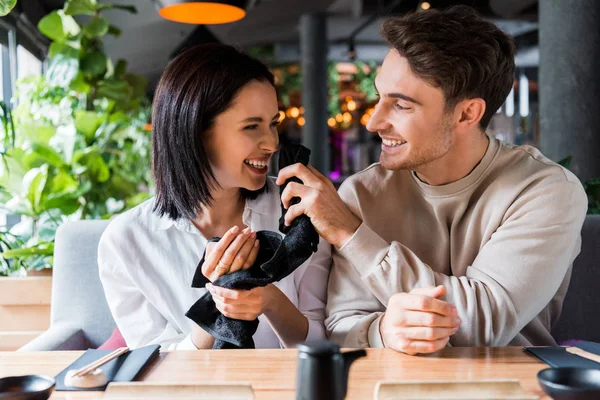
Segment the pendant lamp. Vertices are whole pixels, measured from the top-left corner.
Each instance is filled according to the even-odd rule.
[[[239,20],[245,17],[248,4],[251,0],[219,0],[201,1],[179,0],[154,0],[157,5],[159,15],[168,20],[184,23],[193,24],[220,24],[232,22]]]

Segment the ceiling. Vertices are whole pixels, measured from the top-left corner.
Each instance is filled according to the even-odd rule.
[[[385,54],[385,46],[378,35],[381,18],[372,18],[382,11],[389,11],[389,15],[400,15],[418,8],[420,0],[257,0],[244,19],[229,24],[206,26],[198,26],[176,23],[165,20],[158,15],[154,3],[150,0],[110,0],[114,3],[135,5],[139,13],[133,14],[118,10],[104,12],[110,22],[123,30],[120,38],[106,37],[105,48],[108,55],[114,59],[125,58],[131,71],[148,77],[151,83],[156,81],[172,56],[184,45],[209,41],[217,41],[242,47],[260,44],[278,44],[284,60],[290,61],[298,57],[299,19],[302,14],[324,12],[328,14],[328,39],[330,43],[330,57],[335,58],[345,57],[346,39],[356,28],[369,19],[375,20],[356,35],[358,57],[377,58]],[[537,36],[537,0],[469,0],[465,1],[429,0],[433,7],[443,7],[460,3],[470,5],[495,22],[506,32],[518,38],[522,36]],[[49,11],[62,7],[64,0],[29,0],[22,2],[21,10],[33,24]],[[524,42],[522,62],[537,63],[535,43]]]

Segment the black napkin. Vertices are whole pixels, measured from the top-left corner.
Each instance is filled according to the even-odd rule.
[[[257,231],[257,238],[260,242],[260,248],[255,263],[248,269],[221,276],[212,284],[223,288],[248,290],[257,287],[262,287],[282,279],[290,274],[312,255],[317,249],[319,241],[319,236],[306,215],[302,215],[296,218],[289,227],[285,227],[284,222],[286,210],[281,204],[282,214],[279,226],[280,231],[286,234],[284,239],[280,233],[269,231]],[[245,321],[233,319],[223,316],[217,309],[210,293],[206,292],[188,311],[186,315],[215,338],[214,349],[231,348],[256,348],[252,337],[258,328],[259,320]],[[292,164],[299,163],[307,165],[309,160],[310,150],[300,145],[289,145],[279,150],[279,165],[280,169]],[[192,286],[196,288],[204,287],[209,281],[202,273],[202,266],[205,260],[204,255],[197,267]],[[280,194],[291,181],[302,182],[296,178],[291,178],[280,187]],[[301,198],[293,198],[290,204],[297,204]],[[209,241],[217,241],[221,238],[213,238]]]
[[[555,346],[549,346],[545,347],[524,347],[524,350],[535,356],[545,363],[554,368],[564,367],[577,368],[583,368],[600,369],[600,363],[578,356],[578,355],[567,352],[565,347]],[[582,341],[574,346],[593,354],[600,355],[600,343],[586,341]]]
[[[100,367],[107,377],[109,382],[130,382],[135,380],[159,354],[160,345],[150,345],[133,350],[112,360]],[[89,349],[55,377],[56,383],[55,390],[60,391],[104,391],[109,384],[94,388],[77,388],[66,386],[64,383],[65,376],[69,370],[83,367],[111,353],[113,350],[103,350]]]

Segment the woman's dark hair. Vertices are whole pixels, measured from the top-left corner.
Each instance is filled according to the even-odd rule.
[[[242,87],[254,80],[263,81],[274,85],[274,76],[263,63],[230,46],[218,44],[204,44],[189,48],[178,55],[165,69],[158,84],[153,102],[152,117],[153,173],[156,186],[156,196],[154,210],[161,216],[166,214],[172,219],[176,220],[181,218],[192,219],[197,216],[203,206],[210,205],[212,201],[211,190],[218,187],[202,138],[206,131],[211,129],[217,116],[227,110]],[[255,192],[242,189],[241,194],[244,198],[256,198],[266,187]]]
[[[486,103],[486,109],[480,121],[480,129],[485,130],[491,118],[503,103],[513,86],[515,65],[514,60],[515,46],[512,39],[491,22],[479,16],[473,8],[462,5],[458,5],[442,11],[432,10],[412,13],[402,17],[389,19],[382,26],[382,37],[407,60],[413,72],[422,79],[429,82],[443,91],[447,108],[452,108],[459,102],[468,98],[482,98]]]

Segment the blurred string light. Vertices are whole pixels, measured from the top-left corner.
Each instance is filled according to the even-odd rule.
[[[297,125],[301,127],[305,125],[305,118],[303,117],[299,117],[297,120]]]
[[[350,123],[351,122],[353,117],[352,116],[349,112],[345,112],[343,115],[343,122],[348,123]]]
[[[280,122],[284,120],[286,116],[284,111],[280,110],[279,113],[279,118],[278,122]]]
[[[529,81],[525,74],[521,74],[519,80],[519,113],[521,117],[525,117],[529,115]]]
[[[422,2],[420,5],[421,9],[425,10],[429,10],[431,7],[430,3],[428,2]]]
[[[296,107],[290,107],[286,112],[286,116],[290,118],[297,118],[300,114],[300,110]]]
[[[336,119],[334,118],[329,118],[327,122],[329,127],[333,127],[332,128],[336,126]]]
[[[335,120],[339,123],[341,123],[343,120],[343,115],[340,113],[339,113],[335,116]]]
[[[360,123],[361,121],[361,124],[366,126],[370,118],[374,111],[374,108],[372,107],[367,109],[361,118]]]
[[[515,107],[514,100],[514,87],[513,87],[507,97],[505,101],[505,113],[507,117],[512,117],[514,114],[514,105]]]

